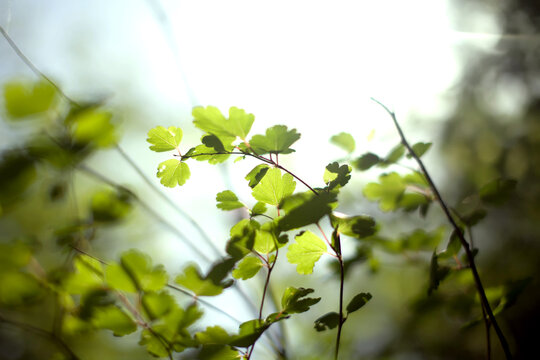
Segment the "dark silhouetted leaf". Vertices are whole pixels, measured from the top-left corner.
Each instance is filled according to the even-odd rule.
[[[357,169],[362,171],[370,169],[372,166],[376,165],[383,160],[377,155],[373,153],[369,152],[364,154],[359,157],[353,162],[353,166]]]
[[[288,287],[284,292],[281,301],[282,309],[282,313],[292,314],[295,313],[301,313],[305,312],[309,310],[311,306],[319,302],[321,298],[317,298],[305,297],[309,294],[314,292],[314,290],[310,288],[301,288]]]
[[[419,157],[420,157],[426,153],[430,148],[432,145],[432,143],[427,143],[419,142],[411,146],[415,154]],[[413,157],[409,154],[406,154],[407,158],[411,158]]]
[[[371,216],[362,215],[347,217],[339,213],[333,212],[330,217],[332,224],[334,228],[338,227],[338,231],[342,234],[360,239],[370,236],[376,233],[377,229],[375,220]]]
[[[324,182],[327,186],[329,190],[338,189],[346,185],[349,181],[351,177],[350,173],[352,169],[347,164],[340,166],[337,162],[333,162],[326,167],[323,177]]]
[[[362,307],[369,301],[371,300],[372,296],[370,293],[360,293],[356,295],[355,295],[351,301],[349,303],[346,308],[348,314],[352,313],[358,310]]]
[[[335,312],[331,312],[322,316],[315,320],[315,329],[319,332],[324,331],[328,329],[332,329],[338,326],[340,321],[339,314]]]
[[[498,205],[503,203],[507,201],[513,193],[515,188],[517,184],[517,181],[512,179],[496,179],[483,186],[479,191],[479,195],[483,202],[490,204]]]

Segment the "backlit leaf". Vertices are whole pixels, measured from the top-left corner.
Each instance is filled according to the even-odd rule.
[[[245,256],[250,253],[253,248],[254,243],[257,230],[260,228],[260,224],[256,220],[243,219],[231,228],[230,235],[231,237],[227,244],[226,248],[226,252],[234,258],[239,259]]]
[[[252,189],[253,188],[257,185],[266,174],[266,173],[270,168],[268,165],[264,164],[260,164],[255,167],[246,175],[245,179],[249,181],[249,185]]]
[[[137,328],[137,326],[130,316],[121,309],[114,305],[103,307],[99,307],[94,310],[92,320],[92,324],[98,328],[111,330],[115,336],[123,336],[134,332]]]
[[[187,266],[184,270],[182,274],[177,276],[175,280],[176,283],[190,290],[198,296],[215,296],[221,294],[223,291],[223,287],[215,284],[212,280],[202,276],[196,266],[197,265],[192,264]]]
[[[432,143],[427,143],[419,142],[411,146],[415,154],[419,157],[420,157],[428,151],[432,145]],[[407,154],[407,158],[411,158],[413,157],[409,154]]]
[[[115,131],[115,127],[111,121],[112,117],[111,113],[96,107],[90,107],[79,110],[75,110],[67,117],[65,121],[71,131],[72,136],[78,143],[94,145],[98,147],[107,147],[115,144],[117,140],[117,136]]]
[[[384,211],[396,210],[399,199],[405,190],[406,185],[400,175],[394,172],[387,174],[382,174],[379,178],[379,183],[368,183],[363,190],[364,195],[370,200],[379,202],[379,207]]]
[[[309,274],[313,272],[313,268],[315,264],[319,259],[327,250],[327,245],[316,235],[309,231],[305,231],[295,237],[296,241],[290,245],[287,254],[288,261],[292,264],[297,264],[297,272],[300,274]]]
[[[344,150],[349,153],[350,153],[354,152],[355,148],[355,141],[351,134],[344,132],[342,132],[338,134],[331,137],[330,142],[335,145],[336,145]]]
[[[257,257],[247,256],[239,263],[236,269],[232,272],[232,276],[237,279],[246,280],[255,276],[259,271],[263,265],[261,260]]]
[[[226,190],[221,192],[216,195],[217,207],[218,208],[222,210],[232,210],[245,207],[243,203],[239,201],[237,197],[233,192],[229,190]]]
[[[47,111],[52,105],[56,95],[56,90],[50,83],[44,80],[41,80],[36,82],[22,81],[17,81],[9,82],[4,85],[4,95],[5,107],[8,115],[13,118],[22,118]]]
[[[323,177],[324,183],[327,184],[328,189],[331,190],[345,186],[349,181],[351,177],[350,173],[352,169],[351,167],[345,164],[340,166],[336,161],[326,166]]]
[[[229,110],[229,119],[227,120],[217,108],[212,106],[207,106],[206,108],[200,107],[195,107],[192,112],[194,118],[193,125],[206,132],[215,135],[221,138],[226,137],[232,137],[232,141],[237,136],[242,139],[246,138],[254,121],[254,114],[248,114],[243,110],[232,106]],[[225,143],[224,145],[229,145],[229,144]]]
[[[38,297],[43,294],[43,290],[40,284],[36,278],[28,273],[8,270],[0,272],[0,305],[9,306],[20,305],[34,301]]]
[[[288,154],[295,151],[289,147],[300,138],[300,134],[296,133],[296,129],[287,130],[287,126],[281,125],[276,125],[267,129],[265,135],[256,135],[251,138],[250,143],[251,148],[259,155],[262,155],[267,153],[282,154]]]
[[[303,193],[295,194],[286,198],[280,203],[279,207],[287,212],[285,215],[279,218],[278,223],[279,226],[282,231],[286,231],[302,227],[311,224],[317,223],[322,217],[331,213],[334,204],[337,200],[337,194],[334,192],[323,192],[316,195],[311,192],[305,192]]]
[[[189,179],[190,175],[190,171],[188,166],[186,163],[176,159],[169,159],[159,164],[158,167],[157,177],[162,179],[160,181],[164,186],[173,188],[178,185],[183,185]]]
[[[376,233],[377,229],[375,220],[371,216],[361,215],[348,217],[338,213],[333,212],[330,217],[333,227],[336,228],[337,227],[339,232],[342,234],[360,239],[370,236]]]
[[[253,207],[251,210],[251,216],[260,215],[265,214],[267,210],[267,207],[265,203],[261,202],[257,202]]]
[[[159,152],[169,151],[177,149],[182,139],[183,133],[181,128],[176,127],[172,126],[168,128],[161,126],[151,129],[148,133],[148,138],[145,140],[151,144],[152,144],[149,148],[154,151]]]
[[[247,347],[253,345],[257,340],[269,326],[269,324],[265,324],[262,320],[254,319],[256,320],[250,320],[245,322],[240,325],[238,335],[233,336],[229,344],[233,346],[240,347]]]
[[[281,174],[281,170],[277,168],[273,168],[268,170],[264,177],[261,180],[254,188],[252,192],[253,197],[257,200],[268,204],[276,206],[286,197],[292,194],[296,186],[296,183],[291,175],[287,173]]]

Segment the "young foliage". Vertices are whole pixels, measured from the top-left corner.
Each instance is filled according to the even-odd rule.
[[[148,138],[145,140],[151,144],[153,144],[148,148],[156,152],[162,152],[174,150],[178,148],[182,139],[183,133],[181,129],[177,127],[171,126],[167,128],[160,126],[152,129],[148,132]]]
[[[330,142],[335,145],[346,151],[349,154],[354,152],[355,148],[355,141],[351,134],[344,132],[342,132],[336,135],[335,135],[330,138]]]
[[[265,135],[256,135],[252,137],[249,143],[252,150],[258,155],[262,155],[270,153],[277,154],[289,154],[295,151],[289,147],[296,142],[300,138],[300,134],[296,132],[296,129],[287,130],[287,126],[281,125],[276,125],[267,129]]]
[[[296,186],[296,183],[291,175],[287,173],[281,175],[281,170],[277,168],[273,168],[268,170],[264,176],[257,185],[253,188],[252,195],[256,200],[274,206],[278,206],[283,199],[293,194]]]
[[[233,210],[245,207],[243,203],[239,201],[237,196],[231,190],[226,190],[221,192],[216,195],[217,207],[218,208],[226,211]]]
[[[320,238],[310,231],[304,231],[295,237],[296,242],[290,245],[287,254],[288,261],[293,264],[297,264],[297,272],[300,274],[310,274],[313,272],[313,268],[315,264],[319,259],[327,250],[327,245]]]
[[[170,159],[159,163],[158,168],[157,177],[162,179],[160,181],[164,186],[172,188],[178,185],[180,186],[184,184],[189,178],[191,174],[188,166],[186,163],[176,159]]]

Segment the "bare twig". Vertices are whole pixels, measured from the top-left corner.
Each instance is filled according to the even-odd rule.
[[[507,341],[496,320],[488,300],[474,260],[474,256],[468,243],[461,229],[457,224],[450,212],[449,208],[446,204],[424,165],[420,158],[416,154],[406,139],[404,134],[398,122],[394,112],[390,111],[384,104],[373,98],[371,99],[378,104],[390,115],[399,134],[402,143],[417,163],[429,184],[442,209],[457,235],[466,254],[473,276],[477,290],[484,308],[487,314],[484,321],[489,321],[495,330],[507,359],[512,359],[512,355]]]

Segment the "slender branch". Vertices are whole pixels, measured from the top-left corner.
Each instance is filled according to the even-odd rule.
[[[416,154],[406,139],[404,134],[398,122],[394,112],[390,111],[384,104],[373,98],[370,98],[375,102],[381,106],[388,113],[392,119],[401,139],[402,144],[406,147],[409,153],[416,161],[429,184],[440,205],[448,220],[454,229],[465,251],[481,301],[488,315],[485,320],[489,320],[493,326],[498,337],[506,357],[506,359],[512,359],[512,355],[507,341],[496,320],[488,300],[474,260],[474,256],[468,243],[461,229],[457,224],[450,212],[449,208],[446,204],[429,174],[422,161]]]
[[[79,360],[79,358],[63,340],[55,334],[34,326],[5,318],[4,316],[0,314],[0,323],[4,323],[9,325],[14,326],[26,331],[48,339],[53,343],[60,349],[72,360]]]
[[[8,34],[2,26],[0,26],[0,32],[17,55],[30,69],[33,72],[38,76],[43,78],[57,90],[59,94],[63,97],[69,102],[73,104],[77,104],[75,101],[65,94],[59,86],[49,78],[34,65],[24,54]]]
[[[205,242],[219,258],[222,254],[199,224],[186,212],[167,196],[158,188],[156,186],[140,168],[130,156],[123,150],[119,144],[117,144],[116,149],[120,155],[124,158],[143,180],[161,199],[167,203],[177,211],[180,215],[188,220],[195,228],[200,234]]]
[[[343,313],[343,306],[344,284],[345,270],[341,250],[340,237],[338,232],[334,240],[336,241],[335,248],[336,255],[339,263],[340,269],[340,283],[339,306],[339,320],[336,340],[335,355],[335,360],[338,359],[340,343],[341,334],[343,325],[345,321]]]

